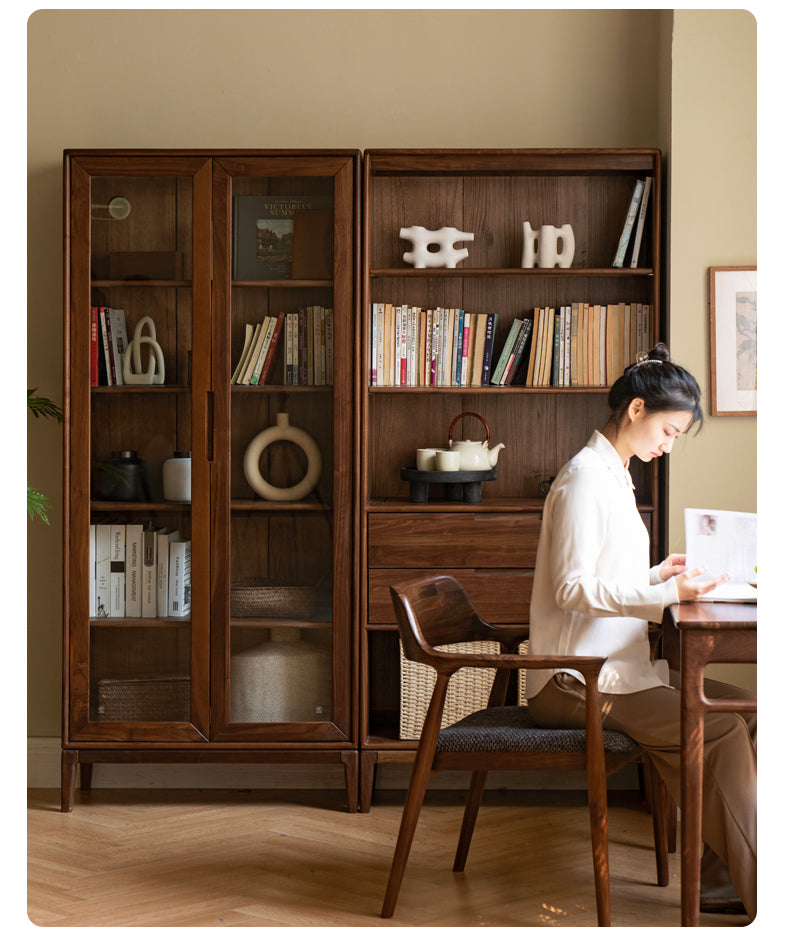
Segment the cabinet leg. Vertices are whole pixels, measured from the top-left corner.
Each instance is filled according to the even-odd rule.
[[[376,768],[379,754],[375,751],[360,751],[360,799],[359,804],[360,812],[369,812],[371,808],[375,779]]]
[[[78,751],[63,749],[61,759],[61,812],[71,812],[73,809],[74,793],[78,760]]]
[[[345,782],[349,812],[356,813],[358,809],[359,783],[359,760],[357,751],[343,751],[341,754],[341,762],[343,763],[345,771]]]
[[[92,784],[93,763],[80,763],[79,767],[80,773],[80,791],[90,791]]]

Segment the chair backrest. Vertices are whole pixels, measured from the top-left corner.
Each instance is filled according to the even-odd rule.
[[[405,654],[411,661],[434,665],[433,647],[447,644],[480,641],[498,641],[509,651],[514,650],[518,642],[526,638],[525,633],[515,636],[501,632],[481,619],[474,609],[465,591],[455,578],[445,575],[438,575],[389,587]]]

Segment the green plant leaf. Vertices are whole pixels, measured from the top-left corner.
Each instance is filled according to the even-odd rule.
[[[31,519],[40,518],[45,524],[49,525],[49,521],[45,511],[52,508],[45,495],[38,491],[28,484],[27,487],[27,510]]]
[[[48,398],[34,395],[37,389],[27,389],[27,406],[35,418],[44,417],[52,418],[60,423],[63,419],[63,411],[58,405]]]

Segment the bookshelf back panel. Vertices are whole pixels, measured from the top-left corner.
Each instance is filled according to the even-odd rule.
[[[483,497],[510,497],[541,498],[540,483],[557,472],[587,441],[593,430],[603,428],[609,416],[605,392],[578,394],[532,393],[521,397],[512,393],[463,393],[463,389],[431,391],[430,398],[419,392],[375,393],[369,397],[369,436],[368,440],[369,498],[409,498],[409,484],[400,478],[400,467],[414,467],[417,447],[446,447],[450,424],[457,415],[469,411],[482,416],[489,426],[491,447],[502,442],[506,448],[498,455],[497,480],[483,484]],[[485,429],[475,418],[463,418],[455,427],[453,434],[455,440],[485,440]],[[633,472],[638,499],[645,502],[649,492],[646,470],[640,463]]]
[[[126,322],[128,341],[132,342],[137,323],[146,316],[152,319],[155,327],[156,341],[162,350],[164,360],[166,384],[188,385],[190,380],[192,343],[192,289],[187,287],[140,286],[128,285],[95,287],[92,293],[92,304],[123,310]],[[141,363],[144,370],[148,368],[148,362],[152,349],[146,344],[141,344]],[[146,326],[143,335],[150,335],[150,328]]]
[[[447,226],[475,234],[474,240],[463,244],[469,251],[469,257],[458,264],[459,268],[520,268],[523,242],[523,222],[529,221],[533,229],[546,225],[560,226],[571,224],[576,245],[573,267],[610,267],[638,174],[613,175],[519,176],[373,177],[371,181],[371,206],[368,218],[376,223],[371,238],[370,266],[376,268],[404,266],[402,256],[412,245],[399,237],[400,228],[418,225],[434,230]],[[649,228],[642,247],[642,259],[651,259]]]

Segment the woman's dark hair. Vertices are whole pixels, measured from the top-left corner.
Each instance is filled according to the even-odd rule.
[[[648,412],[669,411],[689,411],[692,415],[692,423],[702,423],[701,394],[698,383],[687,370],[672,362],[669,351],[660,341],[647,355],[637,359],[614,384],[609,392],[608,403],[612,413],[611,420],[619,426],[632,400],[636,398],[642,399]]]

